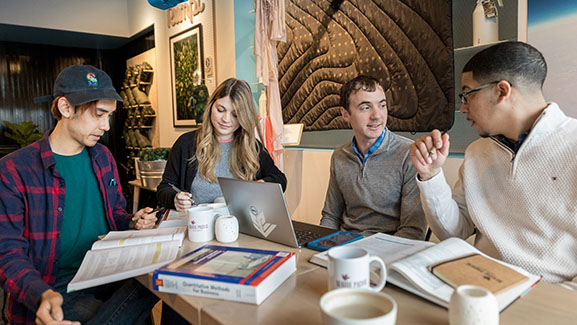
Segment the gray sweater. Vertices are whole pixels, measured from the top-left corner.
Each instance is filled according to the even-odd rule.
[[[411,239],[423,239],[427,229],[427,225],[419,196],[419,190],[416,184],[415,177],[416,172],[409,157],[408,149],[412,141],[387,130],[381,144],[377,150],[369,156],[364,165],[358,156],[354,153],[351,142],[337,148],[331,157],[330,178],[324,207],[322,211],[321,225],[333,228],[362,233],[366,235],[381,232]]]

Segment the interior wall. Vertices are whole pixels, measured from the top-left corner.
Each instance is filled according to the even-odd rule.
[[[575,78],[577,71],[577,59],[574,53],[577,48],[577,2],[573,1],[553,2],[542,0],[528,0],[528,39],[529,43],[541,51],[547,63],[548,75],[543,87],[543,92],[546,99],[557,103],[568,116],[577,118],[577,99],[574,94],[574,90],[577,85]]]
[[[132,36],[129,26],[127,17],[134,16],[128,12],[127,0],[44,0],[40,1],[36,0],[1,0],[0,5],[0,23],[79,32],[125,37]],[[129,0],[133,2],[139,1],[148,5],[147,0]]]
[[[136,34],[145,29],[154,23],[156,12],[157,11],[161,12],[162,10],[153,7],[145,0],[125,0],[127,4],[127,14],[128,18],[127,21],[128,35],[131,36]]]
[[[167,12],[152,8],[156,45],[157,64],[159,116],[158,120],[159,134],[159,146],[164,147],[170,147],[180,135],[193,129],[189,127],[174,127],[173,123],[170,54],[169,40],[171,36],[202,21],[193,20],[193,25],[187,20],[174,28],[168,28]],[[234,15],[233,0],[223,0],[214,1],[213,17],[205,17],[214,19],[215,39],[203,37],[203,43],[214,42],[215,53],[214,58],[216,74],[212,85],[207,85],[210,91],[226,78],[235,76],[235,58],[229,54],[234,52],[234,25],[230,23],[233,19]],[[203,33],[207,33],[207,28],[203,26]]]

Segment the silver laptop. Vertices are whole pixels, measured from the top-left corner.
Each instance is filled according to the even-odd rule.
[[[249,181],[219,177],[218,180],[228,208],[231,214],[238,218],[240,232],[293,247],[302,247],[308,242],[333,233],[338,230],[291,220],[281,185],[276,183],[272,183]]]

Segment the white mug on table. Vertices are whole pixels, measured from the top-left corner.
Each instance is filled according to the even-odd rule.
[[[214,239],[214,212],[211,207],[201,206],[194,206],[188,210],[188,220],[187,224],[188,232],[188,237],[191,242],[205,242],[210,241]]]
[[[385,285],[386,281],[387,273],[385,265],[382,259],[376,256],[372,256],[365,250],[361,248],[342,246],[331,248],[328,253],[328,289],[331,290],[339,288],[368,288],[377,291],[381,291]],[[380,279],[376,286],[370,287],[370,264],[374,262],[380,265]]]
[[[213,210],[214,220],[216,221],[219,217],[223,216],[227,216],[231,214],[230,213],[225,203],[202,203],[204,204],[199,204],[199,206],[207,207],[211,207]]]

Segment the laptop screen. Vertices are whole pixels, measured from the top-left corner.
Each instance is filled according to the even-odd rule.
[[[239,231],[246,234],[298,248],[298,244],[281,185],[276,183],[271,183],[252,181],[248,181],[219,177],[218,180],[228,208],[231,214],[237,217],[239,224]]]

